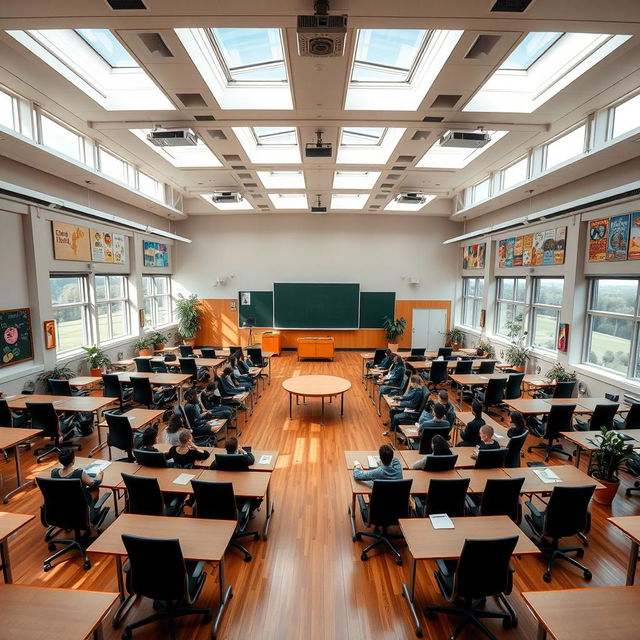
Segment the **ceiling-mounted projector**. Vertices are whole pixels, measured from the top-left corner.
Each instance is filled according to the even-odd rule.
[[[450,131],[440,138],[440,146],[444,147],[465,148],[480,148],[486,145],[491,139],[490,135],[485,132],[460,132]]]
[[[233,192],[214,192],[211,197],[212,202],[217,203],[237,203],[245,201],[241,194]]]
[[[315,143],[307,143],[305,146],[305,157],[310,158],[319,158],[332,157],[332,143],[322,143],[322,131],[318,130],[316,133],[317,139]]]
[[[156,146],[163,147],[196,146],[198,141],[197,135],[191,129],[181,129],[161,130],[157,129],[148,133],[146,137],[147,141]]]
[[[329,2],[325,0],[315,0],[314,5],[315,15],[309,16],[298,16],[297,23],[298,52],[300,56],[311,57],[334,57],[343,55],[347,28],[347,15],[333,16],[328,16]]]
[[[397,195],[394,199],[397,203],[408,204],[426,204],[426,197],[420,192],[411,192]]]

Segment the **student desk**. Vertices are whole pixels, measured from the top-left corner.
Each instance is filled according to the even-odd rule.
[[[640,541],[640,516],[625,516],[621,517],[612,517],[608,518],[609,522],[622,531],[625,535],[629,537],[631,544],[627,574],[626,585],[632,585],[634,584]],[[640,605],[640,600],[637,604]]]
[[[475,466],[475,459],[471,458],[471,455],[475,453],[475,447],[463,447],[451,447],[452,454],[459,455],[454,468],[466,468]],[[420,454],[418,450],[403,450],[398,452],[398,456],[402,459],[409,469],[412,469],[414,464],[421,459],[424,458],[424,454]]]
[[[317,397],[321,398],[321,418],[320,425],[324,424],[324,412],[325,398],[331,399],[337,396],[341,396],[341,416],[343,415],[344,405],[344,393],[351,388],[351,383],[349,380],[339,377],[327,375],[303,375],[286,379],[282,384],[283,388],[289,393],[289,415],[292,420],[292,399],[295,394],[296,398],[296,404],[298,404],[299,398],[303,397],[303,403],[306,397]]]
[[[97,384],[102,382],[102,377],[90,376],[79,376],[68,379],[70,386],[78,389],[82,389],[88,387],[92,387]]]
[[[4,583],[12,583],[13,580],[11,568],[8,542],[10,537],[30,522],[35,519],[35,515],[6,512],[0,512],[0,559],[4,576]]]
[[[56,637],[66,640],[85,640],[93,634],[95,640],[102,638],[101,622],[118,598],[118,594],[70,589],[64,589],[19,585],[0,585],[0,627],[4,638],[18,638],[22,640],[42,640],[46,638]]]
[[[474,494],[484,493],[487,480],[492,479],[508,479],[511,477],[506,474],[505,469],[501,468],[485,469],[476,469],[472,468],[464,469],[462,468],[457,470],[458,474],[461,478],[469,478],[470,482],[468,492]]]
[[[366,366],[368,362],[374,361],[375,354],[369,352],[367,353],[360,353],[362,363],[361,367],[362,371],[362,375],[363,385],[367,386],[366,385],[366,379],[368,371]]]
[[[507,437],[508,428],[504,426],[487,414],[483,412],[481,415],[486,425],[492,426],[494,430],[494,435],[501,445],[506,445],[508,436]],[[475,418],[474,414],[471,412],[460,412],[456,414],[457,423],[452,430],[454,437],[454,442],[456,442],[459,434],[465,426]]]
[[[25,488],[34,484],[32,479],[23,483],[20,459],[20,454],[18,449],[18,445],[43,432],[38,429],[32,429],[8,427],[0,427],[0,449],[9,449],[13,447],[14,451],[16,474],[16,488],[6,493],[3,502],[6,504],[11,496]]]
[[[116,556],[116,568],[121,604],[114,616],[113,625],[117,626],[131,604],[135,601],[135,597],[126,597],[122,571],[122,558],[128,556],[121,535],[126,534],[151,538],[175,538],[179,540],[182,553],[185,560],[210,562],[218,565],[219,589],[220,605],[211,631],[214,638],[226,605],[233,593],[230,584],[225,590],[224,579],[224,554],[236,527],[236,521],[156,516],[148,516],[124,513],[120,515],[86,550],[90,553]]]
[[[456,374],[454,373],[450,375],[450,379],[457,384],[458,406],[461,409],[462,404],[464,388],[477,386],[486,387],[490,379],[507,379],[508,375],[503,373],[483,374]]]
[[[403,592],[409,606],[416,628],[416,633],[420,638],[422,634],[422,626],[416,612],[415,597],[416,564],[420,560],[453,559],[459,558],[466,539],[480,539],[519,536],[513,555],[517,556],[541,553],[540,551],[508,516],[478,516],[453,518],[455,529],[434,529],[429,518],[400,519],[399,524],[412,558],[409,585],[403,583]]]
[[[550,389],[556,386],[556,381],[549,381],[537,375],[531,375],[529,374],[524,376],[523,381],[523,385],[527,393],[530,393],[535,390]]]
[[[598,447],[590,442],[595,436],[601,433],[598,431],[572,431],[568,432],[561,432],[560,434],[562,437],[576,445],[575,462],[575,466],[578,467],[582,450],[589,453],[589,462],[590,464],[592,454]],[[635,441],[625,441],[626,444],[632,444],[636,447],[640,447],[640,429],[631,429],[619,431],[624,435],[632,437]]]
[[[188,374],[174,373],[125,372],[121,372],[117,374],[121,382],[130,382],[132,377],[147,377],[152,386],[172,386],[177,387],[179,402],[182,403],[182,387],[184,383],[191,379],[192,376]]]
[[[595,485],[597,491],[604,487],[595,479],[572,465],[563,464],[547,467],[553,470],[560,479],[560,482],[550,483],[544,483],[533,471],[541,469],[545,467],[527,468],[510,468],[504,469],[505,473],[511,478],[521,477],[525,478],[521,493],[528,494],[536,494],[551,493],[554,487],[563,484],[570,486],[582,486]]]
[[[379,452],[372,450],[368,451],[362,450],[345,450],[344,452],[347,468],[349,470],[353,470],[355,460],[358,460],[364,470],[369,470],[368,460],[368,456],[372,456],[379,457]],[[409,469],[408,465],[399,451],[397,456],[396,456],[402,465],[403,469]]]
[[[580,398],[559,398],[537,399],[526,399],[520,398],[518,399],[506,400],[504,401],[511,409],[519,411],[524,415],[544,415],[548,414],[553,406],[560,406],[575,405],[574,414],[587,414],[593,412],[593,408],[588,408],[592,399]]]
[[[539,622],[537,640],[545,640],[548,632],[555,640],[623,640],[637,638],[640,627],[640,586],[636,587],[617,587],[584,588],[522,593],[523,598]]]
[[[251,453],[254,455],[255,463],[249,467],[249,471],[273,471],[276,466],[279,452],[270,450],[256,450],[252,449]],[[195,467],[209,468],[215,459],[215,454],[226,454],[225,448],[205,447],[198,447],[199,449],[207,451],[210,455],[207,459],[195,462]],[[156,448],[164,453],[168,452],[171,446],[167,443],[157,443]],[[267,464],[261,464],[259,461],[263,455],[271,456],[271,461]]]

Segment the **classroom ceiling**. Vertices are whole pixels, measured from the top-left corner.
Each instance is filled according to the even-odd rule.
[[[319,201],[332,212],[358,214],[451,216],[455,194],[581,120],[640,86],[640,5],[637,0],[533,0],[524,13],[491,11],[496,0],[416,1],[343,0],[331,2],[330,15],[348,15],[344,55],[336,57],[303,57],[298,54],[296,16],[313,14],[312,0],[282,1],[142,0],[145,10],[113,10],[107,0],[2,0],[0,7],[0,84],[8,87],[183,193],[183,211],[188,215],[241,215],[242,211],[220,211],[200,195],[218,190],[242,193],[254,213],[305,212]],[[532,112],[464,110],[486,82],[531,32],[621,34],[633,36]],[[7,30],[108,29],[134,61],[161,91],[165,103],[161,108],[107,109],[6,32]],[[198,64],[184,34],[207,29],[217,30],[222,58],[226,60],[222,33],[248,28],[271,31],[266,48],[275,62],[248,78],[287,78],[279,97],[262,92],[260,81],[235,97],[217,91],[208,71]],[[190,127],[215,156],[217,166],[176,167],[132,131],[165,128]],[[423,166],[423,157],[447,131],[494,131],[492,144],[461,167]],[[410,40],[417,30],[450,35],[444,59],[427,63],[423,73],[434,71],[425,91],[409,102],[400,80],[412,52],[427,50],[429,40]],[[343,130],[355,130],[351,148],[382,131],[385,142],[394,141],[384,158],[371,146],[346,165],[338,155]],[[358,40],[369,30],[403,29],[394,61],[374,59],[381,50],[392,56],[388,43],[377,50],[375,39],[360,51]],[[354,58],[357,46],[362,79],[389,77],[388,93],[349,95],[356,74]],[[31,163],[48,172],[60,174],[60,160],[43,154],[32,160],[5,140],[0,146],[0,154]],[[434,197],[417,212],[384,209],[398,194],[417,191]],[[304,144],[315,141],[318,129],[334,149],[331,158],[304,158]],[[258,127],[262,147],[253,151],[242,143],[251,127]],[[475,57],[469,55],[480,36],[490,36],[488,52]],[[234,59],[228,70],[233,79],[242,78],[246,59]],[[106,181],[88,187],[119,198],[121,192]],[[66,166],[64,178],[86,185],[86,175]],[[563,171],[564,182],[583,177],[584,166]],[[279,171],[305,185],[284,188]],[[301,152],[299,159],[279,150],[291,151],[291,130]],[[280,150],[268,146],[269,132],[286,143]],[[594,171],[620,162],[612,153]],[[420,75],[420,52],[409,74]],[[513,196],[516,200],[530,197],[525,186]],[[157,35],[170,54],[159,53]],[[279,43],[285,62],[277,63]],[[298,208],[280,210],[276,202]],[[336,171],[344,181],[334,184]],[[349,179],[364,179],[366,187]],[[274,50],[273,34],[280,34]]]

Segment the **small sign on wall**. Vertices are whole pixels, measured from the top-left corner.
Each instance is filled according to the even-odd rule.
[[[559,352],[566,352],[568,347],[569,327],[569,323],[559,323],[558,336],[557,344],[557,348]]]
[[[45,348],[48,350],[52,349],[56,347],[56,337],[55,320],[49,320],[43,322],[45,341]]]

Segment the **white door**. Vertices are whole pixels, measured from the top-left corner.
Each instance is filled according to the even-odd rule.
[[[429,310],[425,309],[414,308],[412,311],[412,335],[411,348],[427,348],[427,342],[429,318],[428,314]]]
[[[446,327],[447,313],[445,309],[422,309],[414,308],[412,311],[412,348],[425,348],[429,351],[436,351],[444,345],[444,335],[446,331]]]

